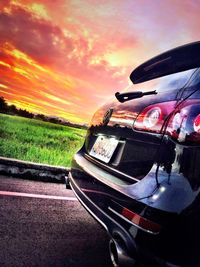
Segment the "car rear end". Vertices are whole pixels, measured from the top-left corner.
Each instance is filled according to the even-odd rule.
[[[110,236],[110,242],[109,246],[112,261],[115,266],[200,266],[197,257],[198,246],[195,245],[193,240],[199,236],[198,226],[199,220],[199,202],[200,168],[199,164],[200,118],[200,79],[199,70],[195,68],[161,77],[151,77],[152,81],[146,81],[133,86],[135,91],[139,87],[140,91],[147,92],[156,90],[157,94],[147,95],[141,98],[131,100],[124,98],[124,103],[114,100],[99,108],[94,115],[87,133],[83,147],[73,158],[71,171],[69,175],[70,184],[74,192],[82,204],[90,213],[106,230]],[[195,256],[195,263],[192,261]]]

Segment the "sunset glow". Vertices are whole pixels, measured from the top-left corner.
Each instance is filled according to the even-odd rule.
[[[200,19],[199,14],[200,8],[199,1],[185,0],[165,1],[129,0],[125,1],[115,0],[92,0],[59,0],[55,1],[47,0],[38,1],[32,0],[0,0],[0,96],[4,97],[9,104],[14,104],[19,108],[23,108],[35,113],[41,113],[61,117],[74,122],[88,123],[94,111],[117,91],[121,90],[127,86],[130,73],[134,67],[153,56],[159,53],[176,46],[195,41],[200,40]]]

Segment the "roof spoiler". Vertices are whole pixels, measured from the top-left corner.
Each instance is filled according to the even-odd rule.
[[[150,80],[171,74],[195,68],[200,67],[200,41],[180,46],[178,47],[163,53],[147,61],[139,66],[135,69],[133,71],[130,76],[131,81],[135,84],[141,83]]]

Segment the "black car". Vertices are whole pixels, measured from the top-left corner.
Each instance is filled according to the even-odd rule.
[[[176,267],[180,266],[191,267],[200,267],[200,261],[200,68],[200,42],[197,42],[181,46],[152,58],[136,68],[130,75],[133,85],[124,91],[115,95],[115,99],[101,107],[94,115],[83,146],[73,159],[68,181],[76,196],[87,210],[106,230],[110,237],[109,249],[112,261],[114,266],[145,266],[152,267],[161,266]]]

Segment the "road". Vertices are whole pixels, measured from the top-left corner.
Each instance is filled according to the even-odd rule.
[[[106,233],[101,227],[85,210],[74,197],[73,192],[65,189],[65,185],[61,184],[38,182],[0,176],[0,266],[12,267],[32,266],[47,267],[107,267],[111,266],[108,250],[108,238]]]

